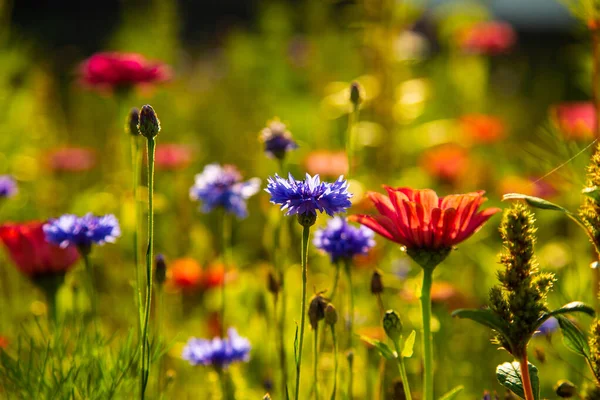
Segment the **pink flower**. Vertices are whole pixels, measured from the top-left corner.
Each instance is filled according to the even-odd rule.
[[[80,78],[83,84],[90,87],[107,89],[128,88],[138,85],[145,84],[151,84],[165,81],[171,78],[171,71],[169,67],[161,63],[148,62],[143,56],[133,53],[103,52],[105,53],[96,53],[82,63],[80,67]]]
[[[508,24],[503,22],[492,21],[478,23],[464,30],[459,33],[459,44],[462,49],[470,53],[494,55],[504,53],[512,48],[516,41],[516,35],[512,27]]]
[[[49,169],[58,172],[81,172],[91,170],[96,164],[96,155],[93,149],[82,147],[63,147],[49,151],[46,156]]]
[[[575,102],[560,104],[552,108],[551,113],[554,121],[565,137],[565,138],[574,140],[589,139],[594,137],[594,130],[596,122],[596,113],[594,106],[591,102]]]
[[[192,152],[189,147],[181,144],[161,144],[156,148],[155,159],[157,169],[166,170],[176,170],[185,168],[192,162]]]

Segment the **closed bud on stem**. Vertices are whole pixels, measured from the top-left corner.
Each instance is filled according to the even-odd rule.
[[[326,306],[325,311],[325,322],[329,325],[334,326],[337,322],[338,318],[338,314],[336,308],[330,303]]]
[[[135,107],[133,107],[130,111],[125,128],[127,132],[128,133],[133,136],[138,136],[140,133],[138,129],[139,121],[139,109]]]
[[[384,290],[384,286],[382,280],[382,275],[380,271],[376,269],[373,273],[371,280],[371,293],[375,295],[381,294]]]
[[[280,289],[280,285],[277,279],[272,271],[270,271],[268,275],[268,280],[267,284],[269,292],[276,296],[279,293]]]
[[[309,213],[310,214],[297,214],[297,219],[299,224],[304,227],[310,227],[315,224],[317,216]]]
[[[398,341],[402,333],[402,328],[403,328],[401,320],[397,312],[393,310],[388,310],[385,314],[383,321],[383,326],[387,336],[393,341],[396,342]]]
[[[354,107],[358,107],[362,101],[361,91],[362,89],[357,81],[351,83],[350,90],[350,100],[354,106]]]
[[[569,381],[565,380],[560,380],[557,384],[555,388],[555,391],[557,395],[561,398],[570,398],[575,397],[577,393],[577,389],[575,385]]]
[[[308,312],[309,319],[312,329],[316,330],[318,326],[318,322],[325,318],[325,309],[327,306],[327,300],[319,294],[313,296],[310,302]]]
[[[167,268],[165,260],[163,255],[158,253],[155,257],[155,278],[158,285],[163,285],[166,280],[166,272]]]
[[[138,129],[141,134],[142,135],[147,138],[152,138],[156,137],[159,133],[161,129],[160,122],[157,115],[152,106],[148,105],[144,105],[141,110],[139,117]]]

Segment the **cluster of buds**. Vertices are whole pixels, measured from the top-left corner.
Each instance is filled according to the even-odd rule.
[[[597,250],[600,249],[600,202],[594,196],[586,196],[579,210],[579,215],[589,233],[590,238]],[[592,190],[600,187],[600,144],[593,155],[587,168],[587,174],[586,189]]]

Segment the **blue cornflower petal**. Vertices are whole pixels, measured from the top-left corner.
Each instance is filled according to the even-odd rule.
[[[347,181],[341,175],[335,183],[321,182],[318,174],[312,177],[307,173],[304,181],[296,181],[290,172],[288,179],[282,178],[276,174],[274,178],[269,177],[266,190],[271,196],[271,203],[280,205],[282,210],[286,210],[286,215],[302,214],[303,215],[316,215],[317,210],[318,211],[332,216],[337,213],[345,212],[351,205],[350,198],[353,196],[347,191],[348,187]]]
[[[221,367],[225,367],[234,362],[246,362],[249,360],[251,347],[250,342],[245,338],[240,336],[234,328],[229,328],[227,338],[215,338],[211,340],[203,339],[191,338],[183,349],[182,358],[188,361],[192,365],[213,365]]]
[[[375,245],[374,236],[374,232],[364,226],[356,227],[349,224],[345,218],[339,217],[335,217],[329,221],[326,227],[318,229],[315,233],[313,244],[319,249],[324,250],[330,257],[333,264],[341,260],[350,259],[359,254],[367,254],[370,249]]]
[[[72,244],[79,247],[88,247],[94,244],[102,245],[107,242],[114,243],[121,234],[119,223],[115,216],[111,214],[100,216],[95,216],[91,212],[81,217],[71,214],[67,214],[63,215],[57,219],[50,219],[43,227],[48,242],[56,244],[63,248]]]
[[[541,324],[537,329],[533,336],[547,336],[555,332],[559,329],[559,323],[557,319],[553,317],[550,317]]]
[[[190,198],[195,201],[201,201],[202,205],[201,210],[206,213],[210,212],[217,207],[222,207],[228,212],[234,214],[240,218],[243,218],[247,216],[246,200],[258,192],[260,188],[260,179],[253,178],[245,182],[241,181],[241,176],[235,167],[226,165],[222,167],[218,164],[211,164],[206,166],[201,174],[196,175],[194,184],[190,189]]]
[[[16,183],[13,177],[9,175],[0,175],[0,198],[5,198],[12,197],[18,192],[18,188]]]
[[[268,126],[262,130],[261,137],[265,146],[265,153],[270,157],[281,159],[285,157],[286,153],[299,147],[294,140],[291,133],[287,129],[286,125],[277,119],[268,122]]]

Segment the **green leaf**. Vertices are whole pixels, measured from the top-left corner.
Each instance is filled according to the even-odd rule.
[[[495,330],[504,336],[508,338],[508,327],[505,321],[500,318],[499,316],[489,309],[483,309],[479,310],[473,309],[459,309],[452,312],[452,317],[464,318],[472,320],[480,324]]]
[[[574,301],[563,306],[558,309],[549,312],[543,315],[540,319],[540,323],[553,316],[577,312],[582,312],[592,317],[596,316],[595,315],[595,310],[590,306],[582,302]]]
[[[559,316],[557,317],[563,336],[563,341],[566,347],[572,351],[588,359],[589,359],[590,355],[590,349],[585,334],[575,325],[569,320],[564,317]]]
[[[294,341],[294,357],[296,365],[298,365],[299,358],[298,357],[298,348],[299,344],[298,339],[298,325],[296,325]]]
[[[510,390],[518,396],[523,399],[525,398],[524,394],[523,383],[521,376],[520,366],[519,362],[515,361],[511,363],[507,362],[498,366],[496,370],[496,376],[500,384],[501,384],[506,388]],[[539,380],[537,368],[532,364],[528,362],[528,366],[531,383],[535,400],[538,400],[540,396]]]
[[[413,330],[405,341],[404,344],[401,354],[402,358],[408,358],[412,357],[413,353],[414,343],[415,345],[416,332],[417,331]]]
[[[456,398],[457,398],[458,394],[464,390],[464,386],[461,385],[454,388],[442,396],[439,400],[452,400]]]
[[[392,360],[396,359],[396,356],[392,349],[386,344],[378,340],[370,338],[369,337],[360,335],[360,339],[365,342],[375,347],[379,352],[382,356],[388,360]]]
[[[595,201],[595,202],[600,203],[600,188],[597,186],[593,186],[591,187],[587,187],[582,190],[582,194],[583,194],[589,197]]]
[[[502,200],[524,200],[529,205],[534,208],[550,210],[562,212],[566,214],[572,214],[571,212],[563,207],[551,202],[541,198],[522,194],[516,193],[508,193],[503,196]]]

